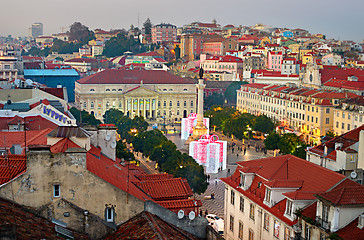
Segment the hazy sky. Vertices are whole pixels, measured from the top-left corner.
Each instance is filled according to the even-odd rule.
[[[222,26],[229,24],[250,26],[259,23],[275,27],[302,28],[312,33],[323,33],[329,38],[334,38],[342,40],[353,40],[361,42],[364,38],[364,21],[363,16],[364,0],[242,0],[153,0],[46,0],[0,0],[1,11],[0,18],[0,35],[27,36],[29,27],[35,22],[43,22],[45,35],[61,32],[61,27],[68,29],[73,22],[78,21],[92,29],[101,28],[105,30],[122,28],[129,29],[130,25],[138,26],[138,13],[139,15],[139,24],[141,28],[143,23],[149,17],[154,25],[162,22],[174,24],[178,27],[195,21],[210,22],[215,18]]]

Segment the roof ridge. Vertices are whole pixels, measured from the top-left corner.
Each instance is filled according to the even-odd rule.
[[[154,229],[156,233],[159,237],[160,239],[167,240],[163,235],[164,235],[162,231],[157,224],[151,213],[144,211],[145,214],[147,218],[147,220],[150,226]]]

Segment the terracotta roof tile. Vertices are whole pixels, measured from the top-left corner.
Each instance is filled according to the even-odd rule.
[[[195,81],[192,79],[179,77],[170,73],[165,71],[143,70],[137,70],[115,69],[108,69],[86,77],[76,81],[81,84],[140,84],[141,80],[145,84],[195,84]]]
[[[364,238],[364,228],[361,229],[357,227],[358,225],[358,218],[357,218],[349,224],[343,228],[340,229],[335,233],[344,240],[363,240]]]
[[[186,179],[178,178],[174,178],[172,179],[167,179],[152,181],[143,181],[137,182],[133,181],[134,184],[146,194],[154,200],[159,201],[163,200],[176,199],[184,199],[188,198],[193,195],[192,191],[187,182]]]
[[[185,240],[189,239],[193,240],[197,240],[198,238],[164,221],[157,216],[152,214],[144,211],[137,215],[126,222],[118,226],[117,230],[104,238],[106,240],[132,239],[152,239]]]

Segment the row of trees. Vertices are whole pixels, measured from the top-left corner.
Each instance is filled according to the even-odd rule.
[[[208,184],[206,180],[207,180],[203,167],[197,164],[195,160],[186,153],[181,153],[173,142],[169,140],[158,130],[153,130],[140,133],[133,138],[132,142],[135,150],[141,152],[150,159],[157,162],[161,171],[171,174],[175,177],[179,177],[186,178],[193,192],[200,194],[205,192]]]
[[[185,153],[182,154],[177,148],[175,144],[169,140],[158,130],[147,131],[148,123],[141,117],[135,117],[131,119],[123,114],[125,113],[115,109],[106,110],[104,117],[104,122],[110,124],[114,124],[117,128],[120,135],[121,139],[126,139],[127,142],[132,143],[135,150],[142,153],[150,159],[157,162],[161,171],[171,174],[175,177],[181,177],[186,178],[193,191],[199,194],[205,192],[207,187],[206,176],[204,173],[203,167],[197,164],[194,159]],[[125,145],[122,141],[118,141],[117,148],[117,157],[127,159],[131,158],[134,159],[131,153],[127,150]]]
[[[251,131],[256,131],[264,133],[269,133],[273,131],[275,127],[275,125],[271,119],[264,115],[257,116],[247,113],[241,113],[234,108],[215,106],[204,112],[206,117],[210,117],[210,127],[221,131],[228,136],[233,135],[239,139],[251,139]]]

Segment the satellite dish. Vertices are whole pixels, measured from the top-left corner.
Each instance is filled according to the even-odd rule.
[[[191,220],[195,219],[195,212],[193,211],[192,210],[189,214],[189,219]]]
[[[184,211],[183,210],[179,210],[178,213],[178,218],[181,219],[184,217]]]
[[[26,81],[25,81],[28,86],[29,84],[29,86],[33,84],[33,81],[30,79],[26,79]]]
[[[353,173],[352,171],[350,175],[351,177],[351,178],[355,179],[357,176],[357,174],[354,170]]]
[[[110,140],[111,137],[110,134],[106,134],[105,139],[105,140],[109,141],[107,140]]]
[[[116,141],[112,141],[111,143],[111,147],[114,148],[116,148],[117,144]]]

